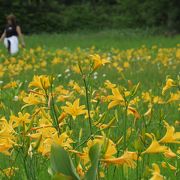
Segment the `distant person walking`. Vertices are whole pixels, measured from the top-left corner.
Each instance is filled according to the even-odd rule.
[[[9,53],[12,55],[16,54],[19,50],[18,46],[19,42],[18,41],[18,37],[20,38],[22,46],[25,47],[25,44],[24,39],[22,34],[21,29],[19,25],[17,25],[16,21],[16,17],[12,14],[11,14],[6,17],[6,19],[7,23],[3,33],[0,39],[0,42],[4,40],[4,44],[6,48],[7,48]]]

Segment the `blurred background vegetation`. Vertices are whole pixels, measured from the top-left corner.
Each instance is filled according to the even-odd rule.
[[[5,16],[9,14],[9,13],[13,13],[17,16],[18,22],[22,27],[24,33],[29,34],[46,32],[50,33],[52,32],[57,33],[62,32],[66,32],[78,30],[93,30],[110,29],[133,28],[156,29],[156,32],[162,32],[169,34],[176,34],[180,32],[180,0],[0,0],[0,31],[3,31],[5,24]]]

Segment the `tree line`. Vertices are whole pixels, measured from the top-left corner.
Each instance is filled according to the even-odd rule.
[[[18,23],[22,24],[25,33],[55,32],[70,31],[78,29],[91,29],[114,28],[127,28],[162,27],[166,29],[171,32],[180,32],[180,0],[150,0],[82,0],[0,0],[0,29],[2,30],[4,26],[5,22],[4,18],[7,14],[12,13],[16,15],[18,19]]]

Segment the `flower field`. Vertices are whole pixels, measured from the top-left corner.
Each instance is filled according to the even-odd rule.
[[[83,179],[91,180],[100,179],[149,179],[153,180],[176,179],[180,176],[180,118],[179,114],[180,108],[180,76],[179,72],[180,66],[180,44],[172,48],[161,48],[155,45],[150,48],[143,46],[138,48],[122,50],[118,49],[101,50],[94,47],[90,48],[70,50],[66,48],[52,51],[45,50],[41,47],[27,50],[22,50],[20,54],[14,57],[8,57],[4,52],[0,51],[0,136],[0,179],[26,179],[30,180],[41,179],[63,179],[67,180],[74,179],[78,180]]]

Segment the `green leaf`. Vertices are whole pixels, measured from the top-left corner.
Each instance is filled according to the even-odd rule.
[[[50,157],[51,167],[53,174],[57,174],[59,173],[66,176],[72,177],[73,180],[80,180],[80,179],[72,162],[71,158],[70,158],[68,153],[60,146],[55,144],[53,144],[51,148],[51,155]]]
[[[135,85],[131,91],[131,97],[135,95],[136,94],[138,89],[140,85],[140,83],[136,84],[138,85]]]
[[[91,161],[91,166],[88,170],[85,176],[85,179],[88,180],[96,180],[97,173],[98,169],[98,165],[101,149],[100,143],[99,145],[98,143],[93,146],[91,148],[89,152],[89,156]]]
[[[55,174],[52,179],[53,180],[73,180],[73,178],[69,176],[66,176],[60,173],[56,174]]]

